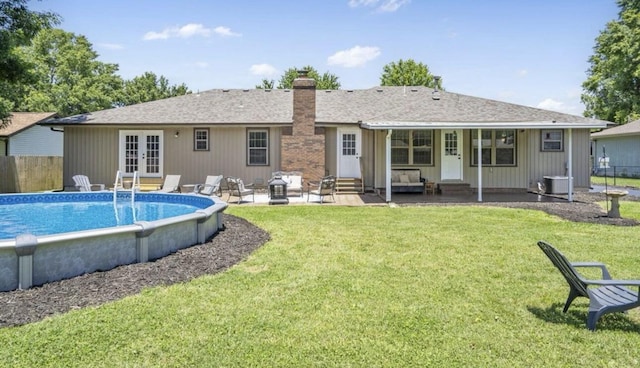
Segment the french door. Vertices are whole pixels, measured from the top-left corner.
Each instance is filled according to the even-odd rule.
[[[131,176],[137,170],[139,177],[162,177],[163,169],[163,131],[159,130],[147,130],[143,131],[135,130],[121,130],[119,142],[119,170],[126,176]]]

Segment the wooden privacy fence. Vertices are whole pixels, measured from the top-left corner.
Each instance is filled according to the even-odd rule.
[[[15,193],[38,192],[49,190],[61,189],[63,181],[63,157],[59,156],[0,156],[0,193]]]

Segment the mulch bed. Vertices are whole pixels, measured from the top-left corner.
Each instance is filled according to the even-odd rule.
[[[99,305],[141,292],[142,289],[188,281],[199,276],[221,272],[243,260],[251,253],[269,240],[269,234],[245,220],[223,213],[224,229],[205,243],[187,248],[152,262],[140,263],[120,266],[106,272],[96,272],[27,289],[0,293],[0,327],[20,325],[37,321],[49,316],[85,307]]]
[[[23,290],[0,292],[0,327],[15,326],[35,322],[50,316],[89,306],[96,306],[141,292],[142,289],[188,281],[199,276],[221,272],[247,258],[251,253],[269,240],[269,234],[245,220],[223,213],[224,229],[204,244],[192,246],[155,261],[121,266],[105,272],[96,272]],[[586,193],[574,199],[574,203],[536,202],[483,203],[481,205],[536,209],[573,221],[623,226],[636,226],[638,222],[631,219],[618,219],[608,218],[605,211],[594,202],[603,198]],[[630,196],[627,200],[639,200]],[[449,204],[437,204],[444,206]]]

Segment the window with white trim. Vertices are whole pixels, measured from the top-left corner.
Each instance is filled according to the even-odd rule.
[[[564,150],[563,145],[563,131],[559,129],[557,130],[541,130],[541,151],[560,152]]]
[[[247,165],[268,165],[269,161],[268,153],[269,145],[268,129],[247,129]]]
[[[194,131],[194,151],[209,151],[209,128],[195,128]]]
[[[433,165],[433,130],[393,130],[391,140],[391,161],[392,165]]]
[[[481,134],[482,166],[516,166],[516,130],[482,130]],[[478,166],[478,130],[471,130],[471,136],[472,147],[471,154],[472,158],[471,160],[472,166]]]

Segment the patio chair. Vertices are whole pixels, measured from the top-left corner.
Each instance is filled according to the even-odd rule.
[[[105,189],[105,185],[103,184],[91,184],[89,178],[85,175],[76,175],[72,177],[75,183],[75,187],[80,191],[93,191],[95,187],[96,188],[100,188],[97,190],[104,191]]]
[[[319,196],[320,203],[324,203],[323,202],[324,197],[330,195],[335,203],[335,199],[334,195],[336,187],[336,178],[333,176],[324,176],[318,184],[308,183],[307,198],[308,203],[311,195]],[[317,186],[317,189],[311,189],[311,187],[314,187]]]
[[[179,192],[180,189],[179,186],[181,175],[166,175],[163,185],[155,192],[161,192],[168,193]]]
[[[594,331],[598,320],[601,316],[607,313],[622,312],[640,306],[640,301],[637,293],[624,286],[634,286],[640,288],[640,280],[612,280],[610,275],[605,265],[598,262],[569,262],[565,256],[553,246],[543,241],[538,241],[538,245],[564,277],[569,285],[569,294],[563,310],[565,314],[575,297],[587,297],[590,302],[586,324],[589,330]],[[601,269],[602,278],[598,280],[587,280],[575,269],[579,267],[596,267]]]
[[[252,195],[252,202],[255,202],[255,193],[254,189],[247,188],[247,186],[251,186],[254,184],[249,184],[245,185],[242,180],[243,179],[232,177],[227,177],[226,180],[228,188],[229,194],[227,201],[227,203],[232,195],[238,197],[238,205],[242,202],[244,196]]]
[[[212,176],[207,176],[204,184],[197,184],[195,187],[194,192],[198,194],[209,196],[215,195],[220,196],[222,195],[221,187],[221,183],[223,178],[223,175]]]

